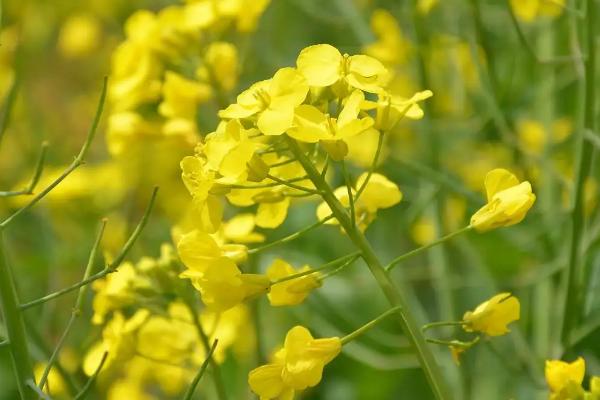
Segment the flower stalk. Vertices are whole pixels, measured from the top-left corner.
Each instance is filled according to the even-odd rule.
[[[288,142],[291,150],[302,165],[309,178],[318,190],[322,192],[322,198],[329,205],[333,214],[356,247],[360,250],[362,256],[381,289],[391,305],[398,308],[398,318],[403,330],[416,351],[421,366],[437,400],[451,399],[452,397],[433,354],[420,331],[417,323],[408,306],[407,302],[395,286],[367,239],[357,226],[352,225],[350,217],[344,207],[335,196],[331,189],[309,159],[305,155],[296,142],[288,137]]]
[[[562,337],[562,343],[568,346],[571,334],[581,314],[585,286],[583,266],[584,255],[582,249],[583,237],[585,230],[585,211],[584,184],[590,175],[594,150],[594,146],[590,144],[584,132],[593,132],[595,128],[596,80],[596,45],[595,40],[596,4],[595,0],[587,0],[587,9],[586,38],[588,55],[585,64],[584,123],[583,129],[580,133],[576,150],[578,157],[577,173],[575,182],[573,200],[571,238],[569,245],[569,264],[565,276],[566,292],[563,317]]]

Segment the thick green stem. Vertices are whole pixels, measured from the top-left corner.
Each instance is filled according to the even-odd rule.
[[[399,308],[397,315],[402,328],[415,350],[421,366],[435,396],[439,400],[451,399],[452,397],[433,354],[420,331],[419,327],[409,308],[408,303],[394,285],[363,233],[355,226],[351,225],[351,219],[344,207],[335,196],[329,186],[323,179],[320,173],[302,151],[294,140],[287,138],[291,150],[302,165],[315,187],[322,192],[323,200],[327,202],[333,214],[354,244],[361,252],[364,260],[392,307]]]
[[[588,57],[585,62],[584,127],[578,139],[579,143],[576,151],[579,156],[574,191],[574,201],[572,213],[572,225],[571,240],[569,246],[569,266],[565,276],[566,286],[566,297],[563,318],[562,341],[564,345],[568,345],[571,332],[574,328],[581,314],[585,284],[583,269],[582,241],[585,228],[585,210],[584,185],[590,174],[593,158],[594,147],[589,143],[583,132],[594,132],[595,124],[595,92],[596,88],[595,81],[596,62],[595,37],[596,0],[587,0],[587,10],[586,37]]]
[[[18,306],[19,302],[14,279],[12,271],[6,259],[4,243],[3,231],[0,227],[0,295],[2,310],[7,337],[9,343],[9,349],[18,388],[22,400],[33,400],[37,399],[35,391],[27,385],[27,382],[34,382],[34,376],[32,363],[30,359],[24,320],[22,313]]]

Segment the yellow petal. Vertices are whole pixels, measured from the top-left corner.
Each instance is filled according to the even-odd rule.
[[[509,171],[505,169],[494,169],[487,173],[484,183],[486,190],[486,194],[489,203],[495,194],[501,191],[517,185],[519,184],[519,182],[515,175]]]
[[[326,44],[320,44],[307,47],[301,51],[297,60],[297,65],[298,69],[305,77],[309,85],[313,86],[322,87],[328,86],[333,84],[341,78],[341,66],[343,58],[340,52],[333,46]]]
[[[585,362],[583,358],[580,357],[571,363],[558,360],[547,360],[545,366],[545,374],[546,380],[552,392],[559,392],[571,382],[581,386],[585,373]]]
[[[273,229],[279,226],[285,221],[290,203],[290,198],[285,198],[281,201],[272,203],[260,203],[257,211],[256,220],[256,224],[261,227]]]

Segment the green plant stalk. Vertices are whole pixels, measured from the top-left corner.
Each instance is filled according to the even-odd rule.
[[[27,382],[34,382],[33,366],[30,358],[24,319],[21,311],[18,306],[19,302],[15,283],[13,273],[6,259],[4,241],[3,229],[0,228],[0,295],[2,311],[8,342],[9,340],[9,350],[20,396],[22,400],[36,400],[37,396],[34,390],[27,385]]]
[[[209,338],[201,324],[198,315],[195,310],[194,306],[189,299],[184,299],[187,307],[192,316],[192,320],[204,348],[207,354],[207,358],[212,369],[213,380],[217,394],[218,400],[226,400],[227,396],[219,365],[218,364],[212,354],[212,347],[210,343]]]
[[[383,320],[389,316],[397,312],[401,311],[401,307],[395,307],[388,310],[366,324],[357,329],[351,333],[341,338],[342,345],[346,344],[352,341],[362,335],[369,330],[375,326]]]
[[[583,266],[582,241],[585,229],[585,212],[584,185],[590,174],[592,164],[594,148],[585,137],[584,131],[594,132],[595,126],[595,117],[596,63],[595,38],[596,4],[595,0],[587,0],[587,9],[586,38],[587,56],[585,64],[584,124],[578,140],[576,151],[579,155],[579,160],[574,189],[574,200],[572,214],[572,225],[571,240],[569,244],[569,265],[565,275],[566,291],[563,319],[562,333],[561,337],[563,345],[567,346],[570,341],[570,336],[581,314],[585,286]]]
[[[296,142],[288,138],[291,150],[302,165],[315,187],[322,192],[323,200],[327,202],[332,212],[351,240],[361,252],[363,258],[391,306],[400,309],[397,314],[403,330],[416,352],[421,366],[435,396],[439,400],[446,400],[452,397],[433,354],[420,331],[418,325],[409,308],[408,303],[397,289],[381,263],[367,239],[359,229],[351,224],[350,217],[344,207],[335,196],[331,189],[311,162],[304,154]]]
[[[43,389],[46,383],[51,370],[58,357],[75,322],[81,314],[81,309],[85,296],[87,292],[88,286],[82,286],[79,290],[76,300],[66,327],[49,359],[40,379],[38,385],[40,389]],[[107,221],[104,219],[89,255],[88,262],[85,270],[83,279],[87,279],[91,274],[99,245],[104,233]]]
[[[194,378],[185,394],[183,398],[185,400],[192,400],[194,392],[197,386],[205,372],[210,362],[212,356],[218,344],[218,340],[215,340],[209,351],[197,374]]]
[[[556,332],[551,323],[557,320],[554,313],[548,313],[554,294],[554,285],[550,279],[540,279],[534,286],[533,291],[532,334],[533,340],[532,344],[537,354],[545,358],[550,354],[551,335]],[[537,116],[544,126],[546,142],[541,157],[551,163],[552,135],[552,125],[554,118],[554,105],[553,96],[555,88],[555,77],[553,71],[548,68],[538,68],[539,80],[536,86],[536,112]],[[553,226],[558,225],[555,196],[559,194],[557,186],[558,182],[550,173],[544,181],[546,185],[540,185],[539,192],[540,202],[548,212],[544,214],[544,224],[546,228],[545,253],[554,260],[558,255],[552,240]],[[543,57],[554,53],[554,34],[553,25],[548,21],[543,21],[540,30],[536,45],[538,53]]]
[[[403,261],[416,255],[419,254],[428,249],[450,240],[456,237],[473,229],[474,228],[470,225],[459,230],[449,234],[445,236],[435,240],[425,245],[410,251],[395,258],[387,264],[385,268],[387,272],[392,269]]]

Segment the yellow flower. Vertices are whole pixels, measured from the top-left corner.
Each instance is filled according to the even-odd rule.
[[[381,174],[373,173],[366,185],[360,197],[355,203],[355,214],[357,223],[360,229],[364,231],[367,227],[375,218],[378,210],[392,207],[400,202],[402,198],[402,194],[398,186]],[[349,207],[350,204],[346,185],[335,189],[334,194],[345,207]],[[331,209],[327,203],[323,202],[317,208],[317,216],[319,220],[323,220],[331,214]],[[356,187],[361,188],[366,180],[368,173],[363,173],[357,180]],[[338,225],[337,219],[329,219],[326,224]]]
[[[516,16],[520,19],[526,22],[531,22],[540,17],[556,17],[562,14],[565,4],[565,0],[510,0],[510,4]]]
[[[304,77],[293,68],[283,68],[276,72],[272,79],[258,82],[239,95],[236,103],[219,112],[219,117],[228,119],[247,118],[257,115],[257,127],[264,135],[280,135],[292,126],[295,107],[303,102],[308,92],[308,86]]]
[[[417,9],[420,14],[425,15],[429,14],[433,8],[437,5],[439,0],[418,0],[417,5]]]
[[[182,172],[182,178],[185,185],[192,197],[193,202],[193,206],[198,218],[196,220],[203,231],[214,233],[220,225],[223,211],[223,206],[219,198],[210,192],[215,183],[215,172],[208,169],[206,165],[206,161],[194,156],[188,156],[183,158],[180,164]]]
[[[571,363],[558,360],[547,360],[545,366],[545,374],[546,380],[552,392],[559,393],[570,383],[574,383],[579,386],[582,384],[585,373],[585,362],[583,358],[579,357],[578,359]]]
[[[327,44],[318,44],[306,48],[302,50],[297,59],[297,65],[298,69],[306,78],[309,85],[317,87],[323,87],[330,86],[341,80],[352,87],[373,93],[377,93],[381,91],[387,80],[388,72],[381,62],[374,58],[364,55],[358,55],[350,56],[346,54],[342,55],[335,47]]]
[[[237,119],[219,123],[216,131],[207,135],[205,139],[205,144],[202,149],[207,161],[206,167],[211,170],[218,172],[221,176],[218,180],[219,183],[227,184],[244,182],[248,179],[249,171],[248,165],[257,150],[264,145],[250,138],[259,132],[254,129],[245,130]]]
[[[375,128],[379,130],[387,132],[394,128],[399,121],[405,117],[413,120],[417,120],[423,118],[424,114],[418,103],[427,99],[433,96],[433,92],[429,90],[425,90],[414,94],[413,96],[407,99],[400,96],[390,95],[386,93],[380,94],[378,102],[365,101],[362,106],[366,109],[377,109],[375,124]]]
[[[285,341],[284,348],[276,353],[274,362],[254,369],[249,373],[248,380],[251,389],[260,396],[261,400],[278,399],[292,399],[295,391],[315,386],[320,382],[325,365],[332,361],[341,352],[341,340],[337,337],[318,339],[314,339],[308,330],[301,326],[296,326],[288,332]]]
[[[372,14],[370,22],[371,28],[378,40],[371,44],[367,45],[364,49],[365,54],[374,58],[388,65],[396,65],[401,63],[405,60],[410,49],[410,44],[405,38],[396,18],[390,13],[383,9],[376,9]]]
[[[548,139],[546,131],[542,123],[534,120],[521,120],[517,125],[517,132],[520,144],[524,150],[533,154],[538,155],[542,154],[546,146]]]
[[[62,376],[55,367],[52,367],[47,377],[46,384],[43,391],[48,394],[62,398],[67,392],[67,387],[65,382]],[[37,363],[34,367],[34,374],[36,382],[39,382],[48,364]]]
[[[238,56],[237,48],[230,43],[224,42],[213,42],[208,47],[204,56],[204,65],[198,68],[196,75],[206,82],[215,83],[221,88],[226,91],[232,90],[235,86],[239,75]]]
[[[480,332],[490,336],[500,336],[510,332],[506,325],[520,318],[520,304],[518,299],[509,293],[500,293],[481,304],[473,311],[468,311],[464,314],[463,319],[466,323],[462,327],[468,332]]]
[[[102,28],[99,22],[94,16],[85,14],[77,14],[69,17],[62,26],[59,34],[58,43],[58,48],[64,56],[71,58],[78,58],[89,54],[97,48],[100,42],[102,33]]]
[[[161,86],[161,75],[163,67],[159,57],[147,48],[137,42],[125,41],[114,51],[112,58],[112,72],[109,96],[113,112],[132,110],[142,104],[156,101],[160,98]]]
[[[254,214],[245,213],[247,214],[238,214],[222,225],[224,238],[239,243],[250,243],[263,242],[266,237],[262,234],[254,231],[256,223]]]
[[[135,267],[130,262],[126,262],[121,265],[117,271],[109,275],[104,279],[95,281],[92,286],[96,293],[93,300],[93,306],[94,314],[91,322],[95,324],[100,324],[104,323],[106,315],[113,311],[133,304],[136,300],[135,291],[141,289],[147,289],[151,287],[149,279],[137,273]]]
[[[590,381],[590,390],[593,395],[600,395],[600,377],[597,376],[593,376]]]
[[[113,363],[117,364],[125,361],[135,356],[135,352],[137,337],[136,333],[149,317],[149,311],[144,309],[140,309],[130,318],[127,320],[121,312],[114,313],[113,317],[105,326],[102,333],[102,340],[94,345],[87,353],[83,363],[83,370],[89,377],[95,372],[105,352],[108,353],[104,368],[108,368]]]
[[[337,118],[333,118],[311,105],[301,105],[295,109],[294,126],[288,130],[288,135],[300,141],[311,143],[322,141],[332,141],[343,140],[350,137],[355,136],[369,129],[373,124],[373,119],[369,117],[358,118],[361,110],[361,106],[364,101],[364,94],[359,90],[354,90],[347,99],[342,110]]]
[[[186,270],[180,276],[183,278],[189,278],[194,286],[201,294],[202,300],[209,309],[216,311],[224,311],[237,305],[248,299],[268,292],[270,285],[269,279],[265,275],[251,274],[243,274],[232,260],[226,257],[221,257],[214,260],[205,267],[203,271],[193,270]]]
[[[210,99],[212,95],[212,91],[209,85],[200,83],[187,79],[180,75],[171,71],[167,71],[165,75],[165,80],[162,88],[163,96],[163,100],[158,109],[160,114],[168,118],[174,119],[178,118],[195,121],[197,107],[199,103],[204,102]]]
[[[488,203],[476,212],[471,219],[471,224],[478,232],[485,232],[500,227],[510,226],[518,223],[522,221],[536,200],[536,196],[532,192],[531,184],[527,181],[520,183],[514,175],[505,169],[495,169],[487,173],[485,180],[485,185]]]
[[[208,233],[198,230],[194,230],[181,236],[177,244],[177,248],[180,258],[187,268],[201,274],[205,272],[210,266],[213,263],[222,257],[226,257],[236,262],[243,262],[247,257],[247,250],[246,246],[238,244],[220,244]]]
[[[320,282],[317,278],[317,273],[316,273],[285,281],[271,285],[271,289],[268,298],[272,306],[277,306],[296,305],[302,303],[312,290],[321,286]],[[281,259],[276,259],[269,267],[266,272],[269,279],[273,282],[286,277],[302,272],[311,271],[310,266],[306,265],[299,269],[295,269],[288,263]]]

